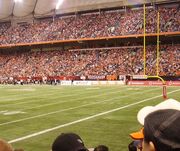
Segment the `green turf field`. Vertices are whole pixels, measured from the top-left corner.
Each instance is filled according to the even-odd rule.
[[[38,86],[40,85],[32,86],[4,86],[0,85],[0,137],[10,141],[15,148],[23,148],[27,151],[49,151],[52,143],[56,136],[63,132],[74,132],[79,134],[84,141],[87,147],[93,147],[99,144],[103,144],[108,145],[111,151],[127,151],[127,144],[131,141],[128,135],[131,132],[135,131],[141,127],[137,122],[136,117],[138,110],[144,106],[157,104],[163,100],[161,95],[162,87],[135,87],[121,86],[83,87],[71,86],[67,87],[57,86]],[[180,100],[180,87],[168,87],[168,97]]]

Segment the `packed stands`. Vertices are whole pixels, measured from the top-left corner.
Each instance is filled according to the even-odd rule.
[[[115,75],[125,75],[129,74],[134,75],[143,75],[143,47],[135,47],[133,48],[128,48],[110,49],[104,50],[78,51],[41,51],[23,52],[8,54],[0,54],[0,73],[1,77],[37,77],[60,76],[83,76],[96,75],[100,76]],[[179,74],[178,71],[180,68],[179,59],[180,61],[180,49],[179,45],[162,45],[160,53],[160,75],[171,76],[175,76]],[[156,46],[147,46],[147,52],[146,63],[147,69],[146,71],[148,75],[155,75],[156,71]]]
[[[124,35],[143,34],[143,8],[133,10],[131,9],[122,10],[110,11],[88,14],[83,14],[74,16],[55,18],[55,20],[49,19],[40,20],[36,21],[32,24],[19,24],[15,26],[10,26],[10,24],[4,24],[0,25],[0,45],[12,44],[25,43],[39,42],[57,40],[75,39],[86,38],[93,38]],[[160,32],[171,32],[180,31],[180,22],[179,24],[180,16],[180,12],[178,8],[159,8],[160,16]],[[157,11],[153,8],[148,8],[146,14],[146,33],[155,33],[157,28]]]

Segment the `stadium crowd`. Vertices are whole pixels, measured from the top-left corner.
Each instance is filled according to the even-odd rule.
[[[46,51],[12,52],[8,53],[0,52],[0,79],[14,77],[37,77],[60,76],[91,76],[125,75],[129,74],[134,75],[143,75],[144,60],[143,59],[143,47],[133,46],[135,47],[112,49],[100,50],[80,50],[68,51],[62,50]],[[20,24],[12,27],[9,23],[0,24],[0,45],[23,43],[27,43],[47,41],[72,39],[104,37],[121,35],[142,34],[143,32],[143,9],[134,9],[136,10],[128,9],[125,11],[110,11],[91,14],[87,14],[65,17],[57,18],[53,21],[50,19],[46,19],[29,24]],[[166,151],[174,150],[175,151],[180,149],[178,131],[180,127],[179,124],[180,112],[173,110],[164,110],[160,112],[164,118],[160,118],[156,119],[159,116],[155,115],[160,111],[147,115],[144,125],[144,138],[141,138],[147,146],[152,141],[155,145],[151,151],[161,151],[160,145],[164,148],[170,147]],[[180,49],[179,45],[161,45],[160,49],[159,72],[160,76],[180,76]],[[161,15],[160,20],[160,32],[171,32],[180,31],[180,12],[178,8],[165,8],[161,7],[159,11]],[[61,150],[63,149],[67,151],[74,147],[78,147],[78,150],[86,151],[88,150],[79,136],[75,134],[62,134],[56,138],[52,145],[52,151]],[[171,119],[167,129],[173,129],[172,140],[175,138],[178,143],[176,145],[174,142],[169,141],[169,133],[166,135],[155,137],[157,140],[148,140],[153,133],[148,128],[148,124],[152,126],[155,124],[159,123],[158,128],[161,128],[161,124],[166,123],[169,119],[169,117],[173,117],[173,123]],[[156,75],[156,46],[151,45],[146,47],[146,75]],[[147,20],[146,29],[146,33],[155,33],[157,25],[157,10],[148,7],[146,15]],[[23,149],[14,150],[8,143],[3,140],[0,140],[0,151],[5,148],[8,151],[23,151]],[[103,147],[105,151],[109,151],[108,147],[101,145],[91,151],[101,151]],[[71,147],[66,136],[73,135],[73,142]],[[163,140],[163,143],[156,145],[158,139],[159,140]],[[165,121],[160,121],[159,119],[163,119]],[[72,145],[75,141],[75,146]],[[165,143],[170,142],[170,144]]]
[[[143,47],[123,48],[124,47],[116,49],[99,50],[73,51],[57,51],[59,50],[51,51],[39,51],[23,52],[7,54],[0,53],[0,73],[1,77],[37,77],[60,76],[94,76],[121,75],[125,75],[129,74],[134,75],[143,75]],[[160,49],[160,70],[159,72],[161,76],[174,76],[179,75],[180,63],[179,65],[180,55],[180,49],[179,45],[162,45]],[[151,75],[156,75],[156,46],[147,46],[146,61],[146,74]]]
[[[10,26],[8,23],[4,24],[0,24],[0,45],[8,44],[27,43],[47,41],[58,40],[76,39],[83,38],[92,38],[114,36],[122,35],[143,34],[143,8],[133,10],[131,9],[111,11],[100,12],[88,14],[81,14],[73,16],[59,17],[55,18],[55,20],[50,19],[38,20],[31,24],[27,23]],[[169,8],[161,7],[159,8],[160,16],[160,32],[171,32],[180,31],[180,22],[179,24],[180,17],[180,13],[179,8],[175,8],[171,7]],[[148,8],[146,14],[146,33],[155,33],[157,28],[157,10],[153,8]]]

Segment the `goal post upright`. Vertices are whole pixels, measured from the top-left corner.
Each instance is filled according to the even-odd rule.
[[[146,7],[144,2],[143,8],[144,12],[143,10],[144,14],[144,20],[143,18],[144,22],[144,33],[143,40],[144,38],[143,42],[144,48],[143,47],[144,56],[143,54],[144,62],[144,77],[146,74]]]
[[[159,19],[160,21],[160,15],[158,10],[157,17],[157,53],[156,66],[156,75],[159,76],[159,59],[160,61],[159,57],[160,59],[159,45],[160,43],[159,38],[160,28],[160,24]]]
[[[144,34],[143,38],[144,36],[143,40],[144,38],[143,44],[144,42],[144,47],[143,51],[144,53],[143,57],[144,61],[144,78],[148,78],[146,79],[151,78],[159,79],[161,80],[163,85],[163,89],[162,93],[163,95],[163,99],[167,100],[165,99],[167,99],[167,95],[166,82],[163,78],[159,76],[159,59],[160,61],[159,57],[160,59],[159,45],[160,41],[159,41],[160,25],[160,14],[158,10],[157,17],[157,45],[156,56],[157,54],[156,61],[156,75],[154,76],[150,76],[146,75],[146,7],[144,2],[143,8],[144,12],[143,10],[144,14],[144,32],[143,36]]]

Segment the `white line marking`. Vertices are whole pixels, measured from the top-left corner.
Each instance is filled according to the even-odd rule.
[[[86,88],[86,90],[96,90],[101,88],[98,87],[90,87]]]
[[[9,108],[9,106],[18,105],[30,103],[35,102],[38,100],[33,100],[31,101],[22,101],[17,103],[0,105],[0,107],[8,106]],[[75,92],[77,93],[73,95],[71,94],[62,95],[62,96],[53,97],[53,99],[57,98],[61,98],[71,96],[71,97],[74,96],[78,96],[82,94],[85,94],[83,93],[79,93]],[[18,99],[13,99],[15,100],[19,100],[27,98],[29,98],[29,96],[27,97],[20,98]],[[56,94],[47,94],[44,96],[51,96]],[[11,101],[0,101],[0,103],[3,102],[13,102]],[[93,91],[91,92],[91,91],[87,93],[95,93]],[[110,91],[114,89],[114,88],[110,89],[108,90]],[[103,92],[104,92],[104,90],[102,91],[98,91],[102,93]],[[79,92],[82,92],[82,90],[79,90]],[[45,98],[40,98],[43,99],[44,99]],[[45,100],[41,100],[43,101]],[[73,92],[74,94],[74,91]]]
[[[23,99],[28,98],[33,95],[31,94],[27,93],[29,94],[24,93],[23,95],[21,92],[21,98],[17,98],[15,97],[18,96],[19,97],[19,94],[15,94],[8,96],[8,98],[4,96],[2,97],[0,97],[0,103],[5,102],[14,102],[14,101]],[[34,93],[32,94],[37,94],[39,96],[50,96],[55,95],[58,91],[60,89],[58,89],[55,91],[46,92],[46,93],[42,91],[42,92],[37,91]],[[74,92],[72,93],[82,92],[82,90],[76,89],[74,91],[74,88],[72,92]],[[63,94],[65,93],[61,91],[58,93]],[[72,95],[67,94],[70,96]],[[10,97],[12,98],[9,98]]]
[[[141,103],[157,98],[162,96],[163,95],[160,95],[153,97],[139,101],[138,102],[123,106],[123,107],[116,108],[108,111],[93,115],[94,116],[91,116],[84,118],[71,122],[64,124],[48,129],[35,133],[22,137],[9,141],[8,143],[13,143],[28,139],[29,138],[30,138],[43,134],[59,129],[65,127],[75,124],[85,121],[98,117],[104,115],[117,111],[121,110],[122,109],[128,108],[129,107],[134,106]],[[175,90],[168,93],[169,94],[179,91],[180,91],[180,88],[179,90]]]
[[[67,111],[80,108],[83,107],[97,104],[111,101],[118,98],[124,98],[140,93],[142,93],[142,91],[134,93],[130,94],[132,95],[127,95],[115,97],[110,99],[108,99],[101,101],[96,102],[83,105],[77,106],[78,107],[73,107],[65,109],[52,112],[47,113],[34,116],[21,119],[7,122],[3,123],[0,123],[0,126],[6,125],[19,122],[27,120],[41,117],[54,114],[59,113],[66,111]],[[153,89],[146,91],[145,92],[153,91],[155,89],[151,90]]]
[[[35,109],[39,108],[53,105],[58,104],[64,103],[67,102],[82,100],[87,98],[90,99],[88,98],[93,98],[106,95],[112,94],[120,92],[127,91],[126,89],[122,90],[115,91],[104,93],[100,92],[103,94],[92,95],[78,98],[74,99],[72,99],[64,101],[57,102],[53,103],[49,103],[42,105],[37,106],[29,108],[26,108],[20,111]],[[79,96],[79,94],[75,95],[73,96]],[[142,92],[138,92],[136,93],[140,93]],[[85,93],[88,94],[90,93]]]
[[[91,95],[89,96],[88,94],[88,96],[75,99],[64,101],[52,103],[49,103],[42,105],[29,108],[25,108],[21,111],[27,110],[34,109],[47,106],[58,104],[67,102],[72,101],[79,100],[83,99],[96,97],[98,96],[102,96],[104,95],[116,93],[126,91],[126,89],[116,91],[112,91],[113,89],[108,90],[113,92],[102,93],[105,91],[98,91],[103,94]],[[0,105],[0,107],[9,106],[7,107],[17,105],[31,103],[29,102],[33,103],[31,102],[35,102],[38,100],[34,100],[30,101],[22,102],[11,104]],[[61,98],[69,96],[81,96],[79,95],[83,94],[85,93],[82,93],[78,94],[80,93],[73,95],[66,95],[55,97],[53,99],[57,98]],[[94,93],[95,92],[89,92],[85,94]],[[43,99],[42,101],[44,101]],[[39,102],[41,102],[40,100]]]
[[[0,105],[0,107],[2,107],[9,106],[7,107],[17,105],[26,104],[34,102],[37,102],[36,98],[35,100],[27,101],[17,102],[19,103],[8,104]],[[71,95],[67,94],[69,95],[64,95],[56,97],[53,97],[53,99],[58,98],[69,97],[74,96],[78,96],[76,95]],[[40,100],[44,101],[44,98],[39,98],[39,102],[42,102]],[[50,95],[46,95],[46,97],[48,96],[52,96]],[[26,97],[29,98],[29,97],[30,96]],[[53,95],[55,95],[54,93]],[[20,100],[19,98],[18,100]],[[23,97],[23,99],[24,99],[24,98]],[[17,99],[16,98],[16,100],[17,100]]]
[[[21,114],[25,114],[27,112],[17,111],[8,111],[4,113],[2,114],[7,116],[8,115],[10,115]]]

